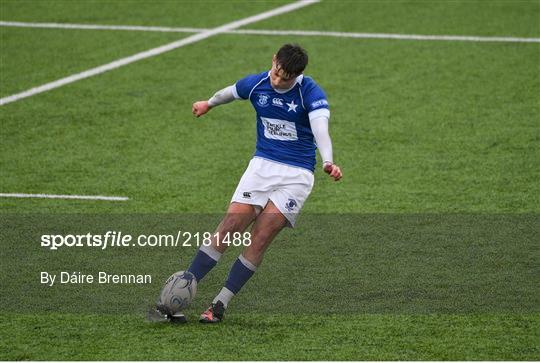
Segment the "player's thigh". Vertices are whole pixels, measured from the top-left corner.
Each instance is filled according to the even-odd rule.
[[[234,202],[230,204],[226,214],[218,226],[216,232],[213,236],[212,246],[219,252],[224,252],[229,244],[220,243],[225,239],[229,233],[229,240],[235,232],[243,232],[255,219],[257,215],[257,211],[255,206],[241,203]]]
[[[269,201],[256,220],[251,230],[251,241],[250,246],[246,247],[245,252],[258,254],[262,254],[271,243],[279,232],[289,223],[287,219],[274,204],[273,202]]]
[[[257,217],[258,211],[257,206],[236,202],[231,202],[226,214],[220,226],[223,231],[240,232],[244,231],[253,221]]]

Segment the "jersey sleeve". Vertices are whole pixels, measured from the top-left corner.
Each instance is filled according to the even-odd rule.
[[[235,85],[235,97],[241,99],[248,99],[251,91],[261,80],[266,74],[266,73],[259,74],[249,75],[237,81]]]
[[[304,105],[311,119],[315,118],[319,116],[326,116],[328,119],[330,115],[329,108],[329,104],[325,93],[322,88],[313,82],[310,82],[305,92],[304,98]]]

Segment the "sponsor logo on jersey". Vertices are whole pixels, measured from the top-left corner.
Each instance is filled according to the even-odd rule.
[[[315,108],[323,106],[328,106],[328,101],[325,99],[321,99],[316,101],[311,104],[312,108]]]
[[[261,117],[261,120],[264,127],[264,136],[269,139],[281,140],[286,141],[294,141],[298,140],[296,127],[294,122],[284,120]]]
[[[272,104],[275,106],[279,107],[283,107],[283,99],[279,98],[273,98],[272,100]]]
[[[257,104],[262,107],[265,107],[269,105],[268,102],[269,96],[265,94],[259,94],[258,97]]]
[[[289,198],[285,205],[285,208],[290,212],[294,210],[297,206],[298,205],[296,201],[294,199],[290,198]]]

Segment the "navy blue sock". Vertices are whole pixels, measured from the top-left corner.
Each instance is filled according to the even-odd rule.
[[[210,247],[201,247],[198,251],[187,270],[193,274],[199,283],[205,276],[217,263],[222,254]]]
[[[233,293],[237,294],[247,281],[251,278],[257,268],[241,255],[234,263],[229,273],[228,278],[224,286]]]

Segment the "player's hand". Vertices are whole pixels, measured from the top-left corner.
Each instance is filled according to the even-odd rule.
[[[192,104],[192,113],[197,117],[199,117],[207,113],[211,108],[208,103],[208,101],[199,101]]]
[[[339,181],[342,177],[343,175],[341,171],[340,167],[335,164],[329,162],[324,164],[323,168],[324,172],[334,179],[334,181]]]

